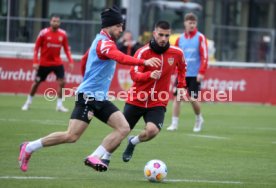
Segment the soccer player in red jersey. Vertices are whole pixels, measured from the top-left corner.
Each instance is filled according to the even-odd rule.
[[[155,57],[161,59],[161,66],[157,68],[151,67],[139,66],[132,67],[130,73],[131,77],[134,82],[130,90],[124,109],[124,114],[132,130],[141,117],[143,117],[145,124],[145,128],[138,136],[129,136],[128,145],[125,150],[122,157],[124,162],[128,162],[132,157],[135,146],[139,143],[148,141],[154,138],[159,133],[162,128],[167,105],[169,100],[169,89],[171,81],[171,75],[175,73],[176,66],[178,70],[178,83],[177,87],[180,95],[185,96],[185,91],[184,87],[186,86],[185,79],[186,65],[183,53],[181,49],[169,44],[169,37],[171,33],[170,24],[166,21],[160,21],[156,23],[153,33],[153,37],[149,43],[136,52],[135,57],[145,59],[151,57]]]
[[[70,68],[73,69],[73,60],[71,56],[70,48],[69,48],[67,35],[65,31],[59,28],[60,24],[60,18],[57,16],[52,16],[50,22],[50,27],[42,29],[39,34],[36,41],[34,51],[34,57],[33,68],[37,70],[36,76],[33,84],[32,85],[31,90],[26,102],[22,107],[23,112],[24,111],[28,110],[32,102],[32,99],[36,92],[39,86],[47,77],[49,73],[54,72],[57,78],[58,86],[57,94],[58,96],[56,109],[57,111],[66,112],[69,110],[62,105],[62,89],[65,85],[64,74],[64,67],[60,55],[61,48],[63,47],[65,53],[69,61]],[[40,50],[40,59],[37,58]]]

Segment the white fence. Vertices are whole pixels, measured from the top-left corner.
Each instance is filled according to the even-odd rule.
[[[27,59],[31,59],[33,58],[34,44],[32,43],[26,43],[8,42],[0,42],[0,57],[10,57]],[[80,60],[82,56],[80,55],[72,55],[72,57],[73,59],[78,61]],[[66,56],[62,48],[61,55],[62,59],[66,60]]]

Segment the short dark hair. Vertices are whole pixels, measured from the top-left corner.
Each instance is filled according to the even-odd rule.
[[[170,29],[170,25],[169,22],[162,20],[159,21],[155,24],[155,28],[159,28],[167,30]]]
[[[56,14],[52,14],[50,17],[50,20],[55,17],[55,18],[59,18],[60,20],[60,16]]]
[[[191,21],[197,21],[197,17],[194,13],[190,12],[190,13],[185,14],[184,19],[186,21],[190,20]]]

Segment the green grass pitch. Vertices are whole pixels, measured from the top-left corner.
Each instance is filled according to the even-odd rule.
[[[276,187],[276,107],[271,106],[247,104],[218,104],[208,103],[202,104],[203,113],[205,120],[204,128],[202,132],[196,134],[192,132],[194,117],[190,104],[183,102],[179,130],[170,133],[166,129],[171,119],[171,102],[168,106],[163,130],[156,138],[151,141],[137,146],[132,160],[128,163],[124,163],[121,158],[122,152],[127,145],[126,139],[113,155],[109,171],[102,173],[97,172],[83,165],[84,158],[94,150],[111,130],[108,126],[94,119],[82,137],[75,144],[66,144],[43,149],[33,154],[29,166],[29,171],[24,173],[19,170],[17,159],[20,143],[27,140],[33,140],[46,135],[54,131],[62,131],[67,129],[70,113],[59,113],[55,111],[55,102],[48,102],[42,97],[35,97],[30,111],[22,112],[21,108],[27,96],[14,96],[0,95],[0,187],[7,188],[22,187],[31,188],[43,187],[66,188],[70,187],[83,188],[96,188],[115,187],[122,188],[145,187],[218,188],[272,188]],[[167,180],[162,183],[151,183],[145,180],[143,173],[144,164],[151,159],[161,159],[167,164],[168,170]],[[131,134],[138,134],[144,125],[141,120]],[[64,105],[72,110],[74,103],[73,99],[67,99]],[[122,111],[123,102],[115,102]]]

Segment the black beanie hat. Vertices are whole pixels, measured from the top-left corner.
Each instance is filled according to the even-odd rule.
[[[121,10],[116,6],[115,5],[111,8],[105,9],[101,14],[102,28],[104,28],[118,24],[123,23],[123,19],[121,14]]]

